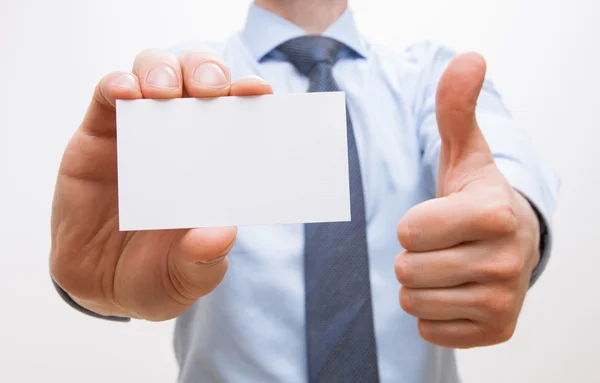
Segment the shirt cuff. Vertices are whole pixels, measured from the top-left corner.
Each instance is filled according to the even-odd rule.
[[[538,219],[540,227],[540,259],[537,265],[533,270],[530,281],[530,289],[540,277],[547,266],[551,253],[553,234],[551,228],[551,218],[553,202],[544,192],[545,185],[546,180],[533,176],[521,163],[516,160],[511,158],[502,157],[495,159],[496,164],[511,186],[525,197],[531,205]]]
[[[76,310],[80,312],[89,316],[97,318],[111,321],[122,322],[129,322],[131,318],[112,316],[104,316],[96,313],[81,306],[72,299],[53,279],[52,281],[53,285],[61,298],[70,306]]]

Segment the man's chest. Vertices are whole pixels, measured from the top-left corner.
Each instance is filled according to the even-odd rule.
[[[345,62],[334,68],[334,76],[339,87],[346,95],[346,101],[358,150],[364,191],[370,254],[396,250],[395,226],[409,208],[433,195],[435,189],[422,166],[421,155],[422,150],[416,131],[416,121],[411,104],[412,97],[396,80],[368,62]],[[303,225],[276,225],[274,226],[248,227],[239,228],[238,241],[232,253],[241,253],[261,264],[266,262],[276,267],[278,262],[296,262],[303,255]],[[290,64],[283,62],[254,63],[250,61],[234,60],[231,65],[233,79],[251,75],[260,76],[272,84],[275,94],[307,92],[308,79],[297,72]]]
[[[420,144],[416,133],[412,113],[393,90],[386,86],[383,79],[365,81],[349,76],[353,81],[344,80],[347,77],[340,77],[340,86],[346,93],[347,104],[359,155],[365,198],[368,236],[373,250],[386,246],[386,238],[391,234],[395,238],[394,232],[396,224],[408,209],[418,203],[433,196],[434,188],[422,165]],[[257,228],[244,228],[240,230],[240,244],[235,250],[254,253],[271,252],[294,254],[300,254],[303,241],[303,225],[286,225]],[[287,73],[289,68],[276,68],[279,70],[263,71],[259,72],[274,84],[275,93],[289,93],[302,92],[306,84],[304,79]]]

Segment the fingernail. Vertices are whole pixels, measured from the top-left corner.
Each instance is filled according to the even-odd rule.
[[[247,75],[246,78],[255,80],[256,81],[267,84],[269,83],[266,80],[259,76],[255,75]]]
[[[138,88],[137,79],[131,74],[121,74],[120,76],[116,77],[113,81],[113,85],[116,86],[124,88],[136,89]]]
[[[196,262],[203,264],[213,264],[219,262],[223,260],[227,257],[227,255],[223,255],[223,256],[214,259],[208,260],[199,260]]]
[[[193,79],[197,82],[204,86],[214,88],[222,88],[227,86],[227,78],[224,72],[219,65],[211,62],[206,62],[199,65],[195,70],[193,74]]]
[[[175,72],[171,67],[167,66],[159,66],[152,69],[149,73],[146,79],[146,83],[154,87],[159,88],[179,88],[179,80]]]

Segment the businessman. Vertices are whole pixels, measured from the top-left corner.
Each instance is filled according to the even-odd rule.
[[[418,43],[398,51],[374,44],[359,35],[346,0],[255,0],[242,30],[221,45],[192,44],[171,50],[145,50],[135,58],[131,72],[113,72],[100,80],[84,120],[66,148],[58,175],[52,214],[51,276],[60,295],[74,308],[89,315],[116,321],[135,319],[158,321],[176,318],[175,350],[180,369],[179,382],[356,382],[459,383],[453,349],[501,344],[512,336],[526,294],[543,271],[551,251],[551,222],[559,181],[521,130],[517,129],[494,87],[486,78],[485,60],[475,53],[458,55],[438,44]],[[129,232],[118,231],[115,99],[158,99],[220,97],[296,92],[340,91],[346,92],[348,111],[348,145],[352,222]]]

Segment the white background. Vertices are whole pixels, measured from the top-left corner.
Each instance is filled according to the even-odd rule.
[[[97,80],[107,71],[130,68],[134,55],[145,47],[165,47],[191,40],[221,39],[242,25],[249,0],[52,0],[0,0],[0,285],[0,382],[167,382],[175,380],[177,372],[171,347],[172,323],[145,323],[115,324],[80,316],[61,302],[53,290],[48,276],[49,218],[55,176],[63,148],[80,121]],[[459,352],[460,368],[466,383],[545,382],[600,383],[600,255],[598,249],[600,164],[598,160],[598,111],[600,107],[600,30],[597,0],[351,0],[360,29],[377,40],[400,47],[419,39],[433,38],[460,50],[479,50],[488,60],[490,73],[520,125],[528,131],[559,172],[563,181],[555,225],[556,234],[552,259],[546,273],[530,293],[514,338],[501,346]]]

